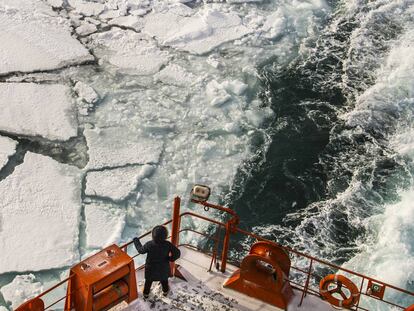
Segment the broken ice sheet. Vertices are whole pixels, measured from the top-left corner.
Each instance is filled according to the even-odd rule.
[[[0,241],[0,248],[2,252],[0,259],[0,273],[27,271],[35,271],[65,267],[74,263],[79,259],[78,244],[80,213],[80,172],[77,168],[64,164],[59,163],[49,157],[29,152],[25,156],[23,163],[15,168],[13,173],[0,182]]]
[[[50,70],[94,60],[94,58],[82,44],[71,36],[71,30],[68,23],[56,14],[50,7],[40,0],[15,1],[7,0],[1,0],[0,5],[0,40],[1,44],[0,53],[0,75],[7,74],[13,72],[28,72],[40,70]]]
[[[224,13],[206,6],[197,12],[193,11],[194,15],[189,17],[177,12],[175,8],[164,9],[163,11],[151,13],[144,17],[145,25],[142,31],[154,37],[163,45],[170,46],[196,54],[204,54],[212,50],[222,44],[239,38],[253,31],[243,25],[242,21],[238,15],[233,13]]]
[[[168,52],[160,50],[156,45],[153,39],[146,35],[129,30],[123,30],[114,28],[106,32],[91,35],[92,41],[91,47],[93,48],[95,53],[101,60],[105,60],[125,73],[137,75],[149,75],[158,72],[162,65],[166,64],[169,59]]]
[[[125,224],[125,211],[121,209],[100,203],[85,204],[86,237],[86,246],[89,248],[102,248],[117,242],[120,240]]]
[[[159,140],[143,137],[140,133],[136,133],[125,127],[111,127],[113,128],[93,129],[86,129],[84,132],[87,142],[89,155],[88,169],[97,169],[124,166],[130,164],[158,164],[163,149],[163,142]]]
[[[106,197],[116,201],[124,200],[137,186],[143,179],[149,176],[153,172],[155,167],[151,165],[144,165],[142,166],[131,166],[100,171],[91,171],[87,173],[86,180],[86,187],[85,194],[89,196],[93,196]]]
[[[0,171],[8,161],[9,157],[13,155],[14,154],[16,150],[17,142],[7,137],[4,137],[0,136]]]
[[[12,282],[0,288],[0,291],[4,298],[7,303],[10,303],[12,308],[15,309],[20,305],[27,300],[36,296],[43,291],[43,287],[41,283],[37,281],[33,274],[29,274],[27,275],[19,275],[14,278]]]
[[[55,84],[15,83],[0,83],[0,130],[16,134],[30,136],[40,136],[52,140],[66,140],[77,135],[77,125],[76,114],[73,101],[70,95],[70,90],[67,86]]]

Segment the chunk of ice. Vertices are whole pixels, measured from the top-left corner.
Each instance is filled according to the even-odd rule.
[[[187,86],[191,85],[196,81],[196,77],[191,73],[185,70],[185,69],[180,66],[175,64],[172,64],[167,66],[158,73],[156,74],[154,78],[167,84],[175,85],[180,86]]]
[[[77,168],[64,164],[59,163],[49,157],[29,152],[25,156],[23,163],[15,168],[13,173],[0,182],[0,241],[0,248],[2,252],[0,259],[0,273],[30,271],[59,268],[73,264],[79,259],[78,244],[80,213],[80,172]]]
[[[99,99],[99,96],[93,88],[83,82],[79,81],[75,83],[74,90],[77,93],[80,98],[88,103],[92,104],[96,103]]]
[[[155,164],[159,162],[160,156],[163,149],[163,142],[139,136],[139,134],[135,134],[126,128],[118,127],[120,128],[90,129],[86,129],[84,132],[89,150],[89,158],[88,169],[95,169],[124,166],[130,164]]]
[[[85,205],[86,235],[86,246],[89,248],[102,248],[117,242],[120,240],[125,224],[125,210],[118,209],[105,205],[93,204]]]
[[[0,171],[8,161],[9,157],[13,155],[14,154],[16,150],[17,142],[7,137],[4,137],[0,136]]]
[[[11,10],[12,13],[0,15],[0,42],[2,42],[2,48],[0,48],[0,75],[7,74],[13,72],[29,72],[37,70],[50,70],[94,60],[93,56],[84,48],[82,44],[71,36],[71,31],[68,25],[65,25],[59,17],[51,16],[55,12],[47,13],[51,15],[43,14],[41,18],[36,14],[30,14],[24,11],[21,7],[28,9],[23,6],[16,6],[17,10]],[[27,5],[33,4],[34,5],[40,1],[28,1]],[[0,10],[4,4],[0,3]],[[36,6],[32,9],[36,13]],[[6,8],[10,3],[6,2]]]
[[[19,275],[14,278],[12,282],[0,288],[0,291],[4,298],[6,302],[11,304],[11,306],[14,310],[18,307],[24,302],[40,294],[43,290],[42,283],[38,282],[33,274],[26,275]]]
[[[154,170],[154,166],[148,165],[142,166],[133,166],[113,169],[109,169],[104,171],[92,171],[87,173],[86,180],[86,188],[85,193],[89,196],[94,196],[107,197],[113,200],[123,200],[136,188],[140,181],[151,174]]]
[[[205,8],[195,15],[190,17],[182,16],[173,11],[159,12],[155,12],[144,17],[145,23],[143,30],[146,33],[157,38],[161,44],[170,46],[196,54],[204,54],[224,43],[230,41],[237,39],[253,31],[243,25],[239,16],[234,13],[225,13],[209,8]]]
[[[66,140],[77,135],[77,122],[75,114],[74,103],[70,96],[70,92],[69,88],[63,85],[54,84],[42,85],[31,83],[0,83],[0,129],[12,133],[30,136],[40,136],[52,140]]]
[[[96,16],[103,12],[106,6],[100,3],[78,0],[68,0],[69,5],[74,8],[76,12],[85,16]]]
[[[119,68],[123,72],[138,75],[150,75],[159,71],[162,65],[166,64],[169,61],[168,52],[160,50],[152,39],[145,35],[129,30],[112,29],[112,30],[102,33],[92,35],[93,45],[96,55],[102,59]]]
[[[86,36],[91,34],[97,31],[97,29],[96,25],[89,23],[82,23],[80,26],[75,29],[76,33],[77,33],[82,36]]]

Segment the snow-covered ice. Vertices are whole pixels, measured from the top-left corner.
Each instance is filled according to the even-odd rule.
[[[80,98],[88,103],[92,104],[96,103],[99,99],[99,96],[93,88],[84,83],[80,81],[77,81],[73,89],[78,94],[79,98]]]
[[[196,54],[204,54],[212,50],[225,42],[232,41],[252,32],[252,30],[242,24],[242,21],[238,15],[233,13],[229,13],[225,14],[217,10],[206,8],[197,13],[193,16],[188,17],[176,12],[172,10],[164,12],[155,12],[145,16],[145,24],[143,31],[148,34],[157,38],[161,44],[173,47]]]
[[[106,32],[95,34],[91,36],[93,40],[92,47],[94,47],[96,55],[102,60],[104,60],[117,67],[125,73],[129,73],[137,75],[149,75],[158,72],[162,65],[168,63],[168,52],[160,50],[152,39],[145,35],[129,30],[123,30],[114,28]]]
[[[106,128],[86,129],[84,132],[89,150],[89,158],[88,169],[97,169],[124,166],[130,164],[154,164],[158,163],[163,149],[163,142],[155,139],[146,138],[136,133],[131,132],[129,128],[116,127],[112,128]]]
[[[86,187],[85,194],[89,196],[93,196],[106,197],[116,201],[124,200],[138,185],[146,177],[153,173],[155,167],[151,165],[145,165],[141,166],[130,166],[112,169],[108,169],[103,171],[91,171],[86,174]]]
[[[85,205],[86,236],[86,246],[89,248],[102,248],[119,241],[125,224],[125,211],[121,209],[102,204],[90,203]]]
[[[73,7],[77,13],[79,13],[85,16],[96,16],[103,12],[105,8],[104,4],[89,1],[75,0],[68,0],[69,5]]]
[[[36,296],[42,292],[43,288],[42,283],[37,281],[35,276],[32,274],[25,275],[19,275],[14,278],[12,282],[0,288],[0,291],[4,298],[7,303],[11,304],[11,308],[15,309],[21,304],[27,300]]]
[[[197,81],[197,77],[180,66],[175,64],[171,64],[164,68],[154,76],[155,79],[161,81],[166,84],[170,84],[180,86],[190,86]]]
[[[7,137],[0,136],[0,171],[8,161],[9,157],[13,155],[14,154],[16,150],[17,142],[14,140]]]
[[[50,70],[94,60],[94,58],[82,44],[71,36],[71,31],[68,25],[59,17],[43,2],[39,0],[18,1],[2,0],[0,3],[0,40],[2,43],[0,49],[0,75],[7,74],[13,72],[27,72],[41,70]]]
[[[0,83],[0,130],[16,134],[30,136],[40,136],[52,140],[66,140],[77,135],[77,123],[74,103],[70,95],[70,89],[64,85],[52,84],[18,83]]]
[[[86,36],[91,34],[97,31],[97,29],[96,25],[89,23],[84,23],[75,29],[76,33],[77,33],[82,36]]]
[[[15,168],[13,173],[0,182],[0,222],[1,226],[0,237],[0,248],[2,252],[0,259],[0,273],[19,271],[37,271],[47,269],[59,268],[73,264],[79,259],[78,244],[80,213],[80,173],[77,168],[64,164],[59,163],[49,157],[29,152],[25,156],[23,163]]]

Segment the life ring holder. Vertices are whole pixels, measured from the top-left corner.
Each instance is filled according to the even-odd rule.
[[[323,278],[320,282],[319,291],[322,298],[328,301],[332,305],[338,307],[342,307],[349,308],[353,306],[358,302],[360,295],[359,291],[356,285],[349,279],[342,275],[334,274],[329,274]],[[343,289],[344,286],[350,293],[349,298],[346,294]],[[329,286],[333,284],[337,285],[335,288],[329,289]],[[337,298],[332,295],[339,294],[342,299]]]

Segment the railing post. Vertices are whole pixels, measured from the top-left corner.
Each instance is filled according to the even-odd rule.
[[[178,246],[179,241],[180,221],[180,204],[181,200],[179,196],[174,198],[173,209],[172,226],[171,239],[171,243],[176,246]]]
[[[221,260],[221,271],[223,274],[226,270],[226,266],[228,254],[229,245],[231,229],[231,221],[229,221],[226,223],[225,230],[225,235],[223,243],[222,257]]]
[[[180,204],[181,200],[178,196],[174,198],[173,209],[172,223],[171,242],[173,245],[178,246],[179,242],[180,222]],[[176,276],[176,264],[173,262],[170,263],[170,268],[172,276]]]

